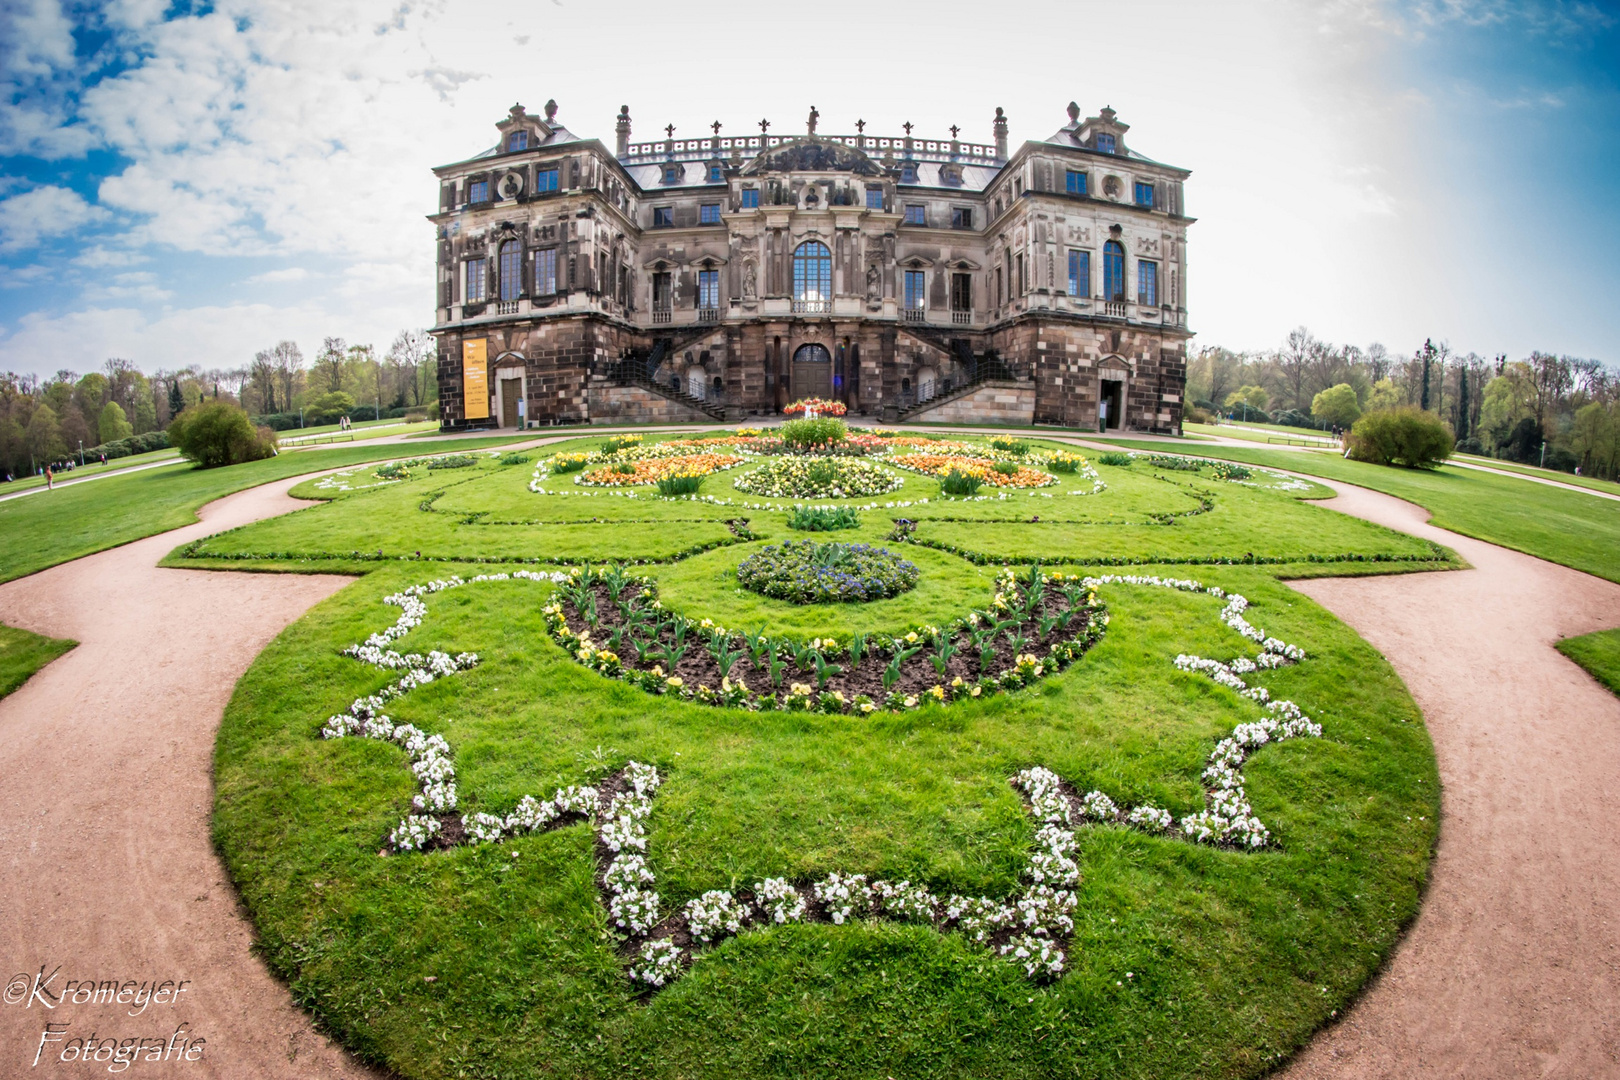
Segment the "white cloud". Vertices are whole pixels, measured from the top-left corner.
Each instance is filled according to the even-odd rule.
[[[0,201],[0,250],[17,250],[33,246],[45,239],[74,233],[86,226],[106,220],[111,216],[106,210],[90,203],[71,189],[44,185]]]
[[[304,267],[289,267],[257,274],[247,279],[247,283],[254,284],[269,284],[301,281],[306,279],[311,275]]]

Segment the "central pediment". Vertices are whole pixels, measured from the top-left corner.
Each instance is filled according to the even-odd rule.
[[[760,154],[742,170],[744,175],[756,175],[781,172],[847,172],[865,176],[880,176],[883,170],[863,152],[840,142],[811,136],[779,144]]]

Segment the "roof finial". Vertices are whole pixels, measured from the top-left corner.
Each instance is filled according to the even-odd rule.
[[[808,119],[808,133],[811,137],[815,135],[820,112],[812,104]]]
[[[720,121],[716,120],[711,125],[711,129],[717,137],[723,125]]]
[[[949,129],[952,135],[954,141],[957,137],[960,129],[958,125],[952,125]]]
[[[672,123],[666,126],[666,135],[670,138],[672,138],[674,130],[676,130],[675,126]]]
[[[552,123],[558,110],[558,105],[555,99],[549,99],[544,106],[544,110],[547,122]]]
[[[770,125],[770,121],[763,119],[758,122],[763,137]]]
[[[907,120],[902,126],[908,137],[909,137],[913,128],[913,124]]]
[[[1078,104],[1072,100],[1067,107],[1067,111],[1071,122],[1078,122],[1080,111]]]

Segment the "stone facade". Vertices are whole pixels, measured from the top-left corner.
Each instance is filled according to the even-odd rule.
[[[662,420],[702,416],[690,399],[721,405],[729,416],[770,415],[802,396],[836,397],[858,415],[1004,422],[1009,410],[1039,424],[1180,432],[1187,338],[1185,170],[1153,161],[1125,146],[1125,126],[1109,108],[1082,121],[1077,105],[1053,136],[1008,150],[1006,118],[997,110],[991,144],[898,137],[820,135],[814,111],[803,135],[712,136],[631,144],[629,110],[620,111],[615,149],[568,132],[550,102],[542,119],[517,106],[497,125],[500,143],[476,158],[439,168],[437,311],[441,421],[447,429],[601,420]],[[483,343],[484,380],[467,382],[464,345]],[[467,386],[488,396],[487,417],[467,417]],[[961,388],[988,381],[1018,389],[962,394]]]

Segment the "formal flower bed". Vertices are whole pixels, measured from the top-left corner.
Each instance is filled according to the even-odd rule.
[[[735,489],[749,494],[777,498],[843,498],[866,497],[890,493],[903,486],[903,479],[891,471],[858,458],[830,457],[785,457],[769,461],[757,468],[738,477],[734,482]]]
[[[942,477],[954,471],[962,474],[976,477],[983,483],[1000,488],[1039,488],[1057,483],[1056,477],[1031,467],[1012,461],[997,462],[985,458],[953,454],[917,452],[894,457],[891,462],[895,467],[924,475]]]
[[[738,455],[717,453],[688,453],[668,456],[641,456],[600,466],[582,473],[575,478],[575,483],[587,486],[612,487],[632,486],[656,483],[664,478],[677,475],[705,475],[735,466],[745,460]]]
[[[822,416],[844,416],[847,412],[847,408],[843,403],[816,398],[809,398],[796,401],[783,408],[783,413],[787,415],[795,415],[812,413]]]
[[[768,547],[744,560],[736,571],[740,585],[759,594],[800,604],[830,602],[863,602],[892,597],[914,588],[920,576],[916,565],[885,549],[865,544],[821,543],[812,540],[790,541]]]

